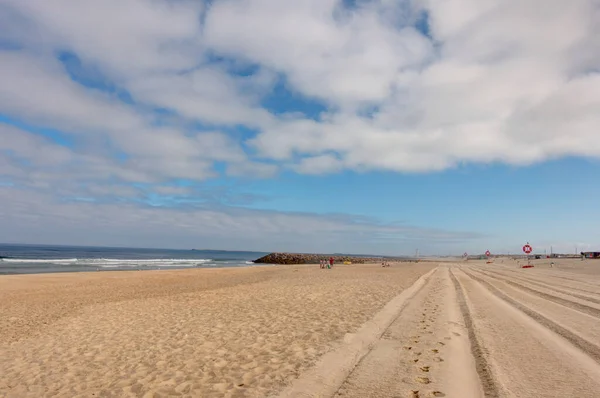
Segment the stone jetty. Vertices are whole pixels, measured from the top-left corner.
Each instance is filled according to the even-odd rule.
[[[359,257],[335,255],[319,254],[309,254],[287,253],[271,253],[254,261],[254,263],[271,264],[318,264],[322,260],[327,260],[331,257],[333,257],[336,263],[351,262],[355,264],[372,263],[382,262],[383,258],[381,257]]]

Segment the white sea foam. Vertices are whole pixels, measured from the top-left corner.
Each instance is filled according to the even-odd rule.
[[[6,258],[2,258],[0,261],[7,263],[42,263],[65,264],[72,264],[78,262],[78,258],[64,259],[20,259]]]
[[[79,259],[75,258],[67,259],[21,259],[5,258],[0,260],[5,263],[34,263],[45,264],[68,265],[94,266],[99,267],[113,268],[124,267],[137,267],[141,266],[164,267],[172,266],[181,267],[192,267],[212,262],[212,259],[122,259],[100,258],[87,258]]]

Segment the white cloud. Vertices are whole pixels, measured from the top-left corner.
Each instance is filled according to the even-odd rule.
[[[233,124],[242,124],[254,127],[268,124],[272,118],[268,112],[256,105],[257,99],[256,92],[262,93],[266,86],[273,84],[274,78],[264,73],[256,78],[233,78],[224,71],[215,67],[204,67],[193,71],[176,75],[172,74],[143,75],[139,78],[133,78],[127,82],[126,86],[135,98],[154,105],[171,109],[188,118],[212,123],[228,125]]]
[[[396,29],[380,14],[378,7],[365,7],[353,12],[342,13],[339,1],[313,1],[277,2],[265,0],[228,0],[214,3],[208,14],[205,31],[207,42],[217,49],[233,56],[242,56],[254,62],[269,66],[285,74],[293,86],[308,96],[327,100],[333,107],[349,103],[378,102],[387,98],[391,93],[393,79],[402,68],[419,67],[431,55],[432,45],[411,27]]]
[[[399,171],[439,170],[464,162],[501,162],[524,164],[567,155],[598,156],[600,141],[595,136],[600,126],[600,88],[599,84],[600,56],[596,38],[600,37],[600,14],[597,1],[581,0],[566,4],[561,1],[526,2],[470,1],[424,1],[420,3],[428,13],[432,40],[418,34],[411,27],[393,26],[381,11],[390,4],[371,2],[346,16],[336,17],[336,2],[323,2],[316,8],[310,1],[276,6],[267,1],[232,1],[217,2],[209,15],[206,32],[209,43],[231,54],[239,54],[285,73],[296,90],[328,101],[338,112],[320,122],[294,121],[268,127],[254,142],[265,156],[283,159],[305,154],[296,169],[313,173],[320,168],[324,173],[337,170],[324,152],[339,152],[343,167],[354,169],[387,169]],[[361,103],[369,103],[377,109],[368,118],[354,112]],[[409,12],[403,22],[412,20]]]
[[[210,175],[211,159],[179,127],[155,129],[148,107],[157,106],[171,110],[183,120],[230,126],[243,125],[259,131],[252,143],[262,157],[278,161],[298,171],[310,173],[376,169],[403,171],[427,171],[444,169],[465,162],[526,164],[563,156],[598,156],[600,141],[593,136],[600,125],[597,109],[600,105],[600,27],[598,0],[509,2],[464,0],[362,1],[348,10],[338,0],[281,2],[266,0],[223,0],[206,5],[197,1],[81,1],[74,4],[61,0],[51,2],[3,0],[7,37],[20,43],[29,51],[1,55],[3,67],[0,106],[4,111],[35,122],[78,132],[106,133],[117,148],[142,157],[130,163],[133,169],[151,164],[159,149],[183,154],[183,159],[165,158],[165,176],[194,177],[185,167],[196,167],[199,179]],[[330,109],[318,121],[304,120],[299,116],[278,118],[260,106],[260,99],[272,89],[278,72],[298,94],[324,101]],[[137,104],[127,106],[110,95],[83,88],[71,81],[51,55],[56,50],[74,51],[85,65],[92,65],[133,96]],[[257,73],[249,76],[230,75],[226,63],[211,63],[207,53],[226,56],[237,68],[255,64]],[[428,16],[429,38],[416,30],[413,24],[426,12]],[[231,156],[242,162],[238,142],[231,141]],[[232,165],[231,171],[245,168]],[[192,160],[197,152],[202,160]],[[274,166],[258,165],[265,170]]]
[[[80,133],[91,132],[135,130],[144,127],[140,117],[126,107],[105,94],[90,91],[70,80],[59,62],[49,56],[33,55],[20,51],[0,52],[0,61],[2,68],[0,75],[0,106],[3,112],[26,120],[31,123]]]
[[[73,141],[69,146],[58,145],[40,135],[0,125],[0,176],[36,192],[41,201],[53,202],[63,197],[139,197],[141,190],[125,186],[129,183],[161,184],[155,193],[178,193],[169,183],[180,178],[199,181],[214,177],[271,177],[281,169],[310,174],[336,173],[345,170],[388,170],[400,172],[433,172],[466,163],[503,163],[522,165],[568,156],[600,156],[600,2],[596,0],[532,0],[528,1],[470,0],[357,1],[355,7],[345,8],[340,0],[222,0],[209,3],[189,0],[79,0],[0,0],[0,114],[36,129],[44,127],[61,131]],[[278,236],[283,231],[295,236],[288,215],[268,214],[269,219],[251,216],[244,225],[230,214],[207,212],[193,222],[214,226],[215,231],[247,230],[248,225],[260,226]],[[325,104],[327,110],[314,119],[301,114],[302,104],[286,115],[284,100],[276,113],[261,105],[280,79],[300,98]],[[74,54],[82,62],[81,74],[90,71],[119,90],[87,87],[73,80],[56,55],[64,51]],[[414,25],[427,14],[428,35],[420,33]],[[382,237],[388,232],[383,226],[364,229]],[[329,228],[310,216],[310,228]],[[82,204],[61,211],[82,211]],[[123,100],[116,92],[130,94],[130,100]]]
[[[185,248],[212,247],[257,250],[295,250],[320,252],[337,251],[353,252],[368,251],[391,239],[395,240],[392,248],[384,246],[381,250],[393,254],[411,251],[416,243],[435,251],[451,242],[466,242],[480,238],[477,234],[426,229],[403,225],[386,225],[371,221],[342,216],[251,210],[236,208],[191,207],[178,209],[163,207],[141,207],[133,204],[93,203],[82,201],[58,201],[49,195],[33,191],[0,186],[0,215],[4,227],[0,231],[0,242],[29,242],[55,244],[67,241],[71,244],[115,245],[146,246]]]
[[[196,1],[173,1],[133,0],[124,2],[119,0],[108,0],[100,2],[92,0],[85,0],[74,2],[67,0],[55,0],[51,1],[39,0],[23,1],[3,0],[4,5],[13,13],[13,18],[7,21],[7,30],[31,47],[40,48],[56,47],[71,50],[81,55],[88,61],[98,64],[113,77],[135,76],[141,72],[175,71],[192,67],[202,58],[203,50],[198,36],[200,32],[199,15],[203,8],[203,3]],[[26,28],[34,28],[33,32],[27,33]],[[14,19],[14,14],[23,17]],[[29,23],[23,29],[23,22]]]

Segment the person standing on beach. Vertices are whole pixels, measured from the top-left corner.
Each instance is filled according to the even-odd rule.
[[[334,260],[334,258],[332,257],[330,257],[329,262],[330,267],[328,268],[333,268]]]

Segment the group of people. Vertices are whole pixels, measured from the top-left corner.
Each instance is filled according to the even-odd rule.
[[[333,268],[334,262],[334,258],[330,256],[329,260],[320,260],[320,268],[323,269],[329,269]]]

